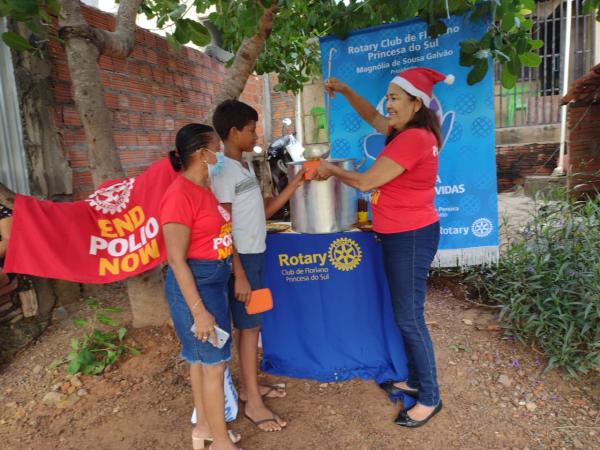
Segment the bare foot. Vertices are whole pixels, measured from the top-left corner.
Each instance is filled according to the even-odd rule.
[[[396,382],[395,381],[394,386],[401,389],[410,390],[416,390],[418,389],[409,386],[406,381],[402,381],[400,382]]]
[[[414,420],[420,421],[425,419],[434,411],[435,407],[430,407],[417,403],[413,407],[409,409],[407,413],[410,418]]]
[[[280,431],[287,426],[287,422],[278,416],[263,404],[257,406],[253,405],[247,404],[245,408],[244,413],[249,420],[250,420],[260,429],[267,432]]]

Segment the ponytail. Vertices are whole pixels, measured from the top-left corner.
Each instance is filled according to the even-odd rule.
[[[169,159],[171,164],[173,168],[176,172],[180,171],[182,168],[182,163],[180,158],[176,150],[172,150],[168,152]]]

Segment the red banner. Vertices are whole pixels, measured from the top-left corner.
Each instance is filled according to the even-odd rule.
[[[171,183],[178,175],[172,168],[167,158],[163,158],[152,165],[138,177],[106,182],[85,200],[65,203],[38,200],[32,197],[18,195],[15,201],[11,234],[4,267],[5,272],[25,274],[85,283],[108,283],[123,280],[153,268],[166,260],[164,242],[159,224],[159,206],[163,194]]]

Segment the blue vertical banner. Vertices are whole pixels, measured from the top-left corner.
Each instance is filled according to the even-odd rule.
[[[441,241],[434,265],[448,267],[487,263],[498,259],[498,223],[493,82],[492,66],[483,80],[472,87],[467,84],[467,76],[471,68],[459,66],[460,42],[469,39],[479,39],[487,29],[488,23],[484,21],[473,22],[466,16],[453,16],[446,21],[447,33],[432,39],[427,33],[427,24],[420,19],[355,31],[345,41],[331,36],[320,40],[323,78],[330,75],[344,82],[374,105],[382,115],[386,115],[385,95],[390,81],[401,71],[414,67],[427,67],[456,78],[452,86],[439,82],[434,89],[434,97],[430,107],[437,113],[441,124],[443,144],[440,156],[440,167],[436,185],[436,207],[441,221]],[[354,158],[357,163],[364,162],[360,170],[368,169],[384,147],[385,137],[360,118],[343,96],[338,94],[331,100],[329,126],[332,158]]]

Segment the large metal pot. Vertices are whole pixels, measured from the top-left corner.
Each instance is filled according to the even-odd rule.
[[[296,232],[314,234],[339,232],[349,229],[356,221],[357,197],[357,191],[353,188],[346,185],[333,176],[326,181],[306,181],[295,191],[290,200],[292,229]],[[303,161],[288,163],[288,179],[292,179],[303,167]],[[341,167],[346,170],[354,170],[354,164],[353,159],[329,160],[329,162]]]

